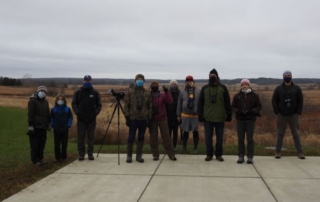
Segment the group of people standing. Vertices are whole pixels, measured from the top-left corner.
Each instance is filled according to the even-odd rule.
[[[254,154],[254,130],[257,117],[261,116],[260,112],[262,108],[260,98],[253,90],[248,79],[242,79],[240,83],[240,91],[234,95],[232,103],[227,87],[220,82],[220,78],[216,69],[212,69],[209,73],[209,82],[200,89],[195,86],[194,78],[190,75],[186,76],[184,89],[180,90],[176,79],[169,82],[169,89],[164,85],[160,87],[157,81],[150,82],[150,89],[144,88],[145,78],[142,74],[135,75],[135,85],[130,87],[124,99],[124,113],[129,131],[127,143],[127,163],[132,163],[133,147],[136,141],[136,161],[143,163],[142,153],[146,130],[149,129],[150,139],[150,146],[154,161],[158,161],[160,156],[158,134],[159,130],[166,153],[171,161],[177,161],[175,154],[178,138],[179,126],[183,148],[180,153],[186,153],[190,131],[193,135],[193,153],[198,154],[199,134],[198,130],[199,122],[204,124],[206,151],[205,161],[210,161],[215,157],[219,161],[224,161],[223,154],[223,139],[225,122],[232,122],[232,114],[234,112],[237,124],[238,146],[238,158],[237,163],[241,164],[245,161],[243,157],[247,156],[247,163],[252,165]],[[54,144],[56,161],[64,161],[67,157],[68,130],[72,123],[73,117],[64,95],[60,94],[56,97],[55,105],[50,111],[46,96],[47,90],[45,86],[40,86],[35,94],[31,96],[28,105],[28,130],[31,152],[31,161],[37,165],[43,164],[43,152],[46,141],[46,131],[53,127],[54,133]],[[292,82],[292,75],[291,71],[284,71],[283,76],[283,83],[275,89],[272,98],[273,111],[277,116],[277,138],[275,159],[280,159],[283,139],[287,125],[289,124],[299,159],[305,159],[302,149],[299,132],[299,116],[302,112],[303,104],[303,97],[301,88]],[[87,152],[89,160],[94,160],[93,154],[94,136],[97,115],[101,112],[101,102],[99,92],[93,88],[91,83],[92,79],[90,75],[86,75],[82,87],[73,94],[72,108],[77,117],[78,142],[77,142],[79,158],[80,161],[84,160]],[[216,143],[213,147],[213,135],[215,131]],[[86,150],[85,143],[86,139],[88,145]],[[248,141],[245,149],[245,139]],[[138,141],[135,137],[137,132]]]

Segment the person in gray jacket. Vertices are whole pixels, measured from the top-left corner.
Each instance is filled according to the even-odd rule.
[[[281,151],[283,142],[283,138],[286,130],[286,126],[289,124],[294,141],[295,147],[298,153],[298,158],[305,159],[302,149],[299,132],[299,115],[301,115],[303,106],[303,96],[301,88],[292,82],[292,73],[288,70],[283,73],[283,83],[277,87],[274,91],[272,98],[272,104],[274,113],[277,115],[277,123],[278,129],[275,158],[280,160],[281,156]]]
[[[187,144],[189,136],[189,132],[192,131],[193,133],[194,148],[193,152],[195,155],[198,151],[199,134],[198,131],[198,118],[197,109],[200,92],[200,90],[194,85],[194,81],[193,77],[190,75],[186,77],[186,85],[184,90],[182,90],[179,96],[177,110],[177,117],[178,121],[182,123],[181,126],[183,131],[183,138],[182,136],[183,144],[183,148],[181,152],[182,153],[188,152],[187,151]]]

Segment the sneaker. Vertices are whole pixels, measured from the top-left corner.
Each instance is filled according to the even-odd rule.
[[[253,164],[253,159],[252,158],[248,158],[247,160],[247,164]]]
[[[90,160],[94,160],[94,156],[91,154],[92,155],[88,155],[88,159]]]
[[[84,160],[84,156],[82,155],[80,155],[78,159],[79,161],[83,161]]]
[[[239,155],[239,157],[237,161],[238,164],[242,164],[244,161],[244,156],[243,155]]]
[[[276,152],[278,153],[275,154],[275,158],[278,159],[282,158],[281,157],[281,153]]]
[[[298,158],[301,159],[305,159],[305,157],[303,153],[301,152],[302,153],[298,153]]]
[[[216,160],[220,161],[221,162],[225,160],[221,157],[223,156],[216,156]]]
[[[207,156],[205,159],[205,161],[211,161],[212,159],[212,157],[211,156]]]

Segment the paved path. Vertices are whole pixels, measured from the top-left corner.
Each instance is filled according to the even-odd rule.
[[[125,154],[120,154],[120,165],[118,165],[118,154],[101,154],[93,161],[85,160],[81,162],[77,160],[27,188],[5,200],[5,202],[44,202],[51,201],[68,202],[72,201],[81,202],[109,201],[122,202],[156,202],[160,201],[181,202],[198,201],[205,202],[214,201],[221,202],[225,201],[232,202],[271,202],[275,201],[302,202],[320,202],[320,157],[308,157],[303,161],[294,156],[289,157],[283,156],[280,160],[272,157],[255,156],[253,165],[236,163],[237,156],[224,156],[224,163],[213,160],[209,162],[204,161],[205,155],[177,155],[178,160],[174,162],[169,160],[167,156],[161,156],[160,161],[153,161],[151,155],[144,155],[145,163],[134,162],[130,164],[125,163]]]

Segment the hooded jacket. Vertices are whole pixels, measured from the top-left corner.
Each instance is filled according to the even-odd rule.
[[[36,93],[35,93],[31,95],[28,104],[28,122],[29,126],[32,126],[37,129],[48,129],[49,125],[50,110],[49,107],[48,101],[44,98],[40,99]]]

